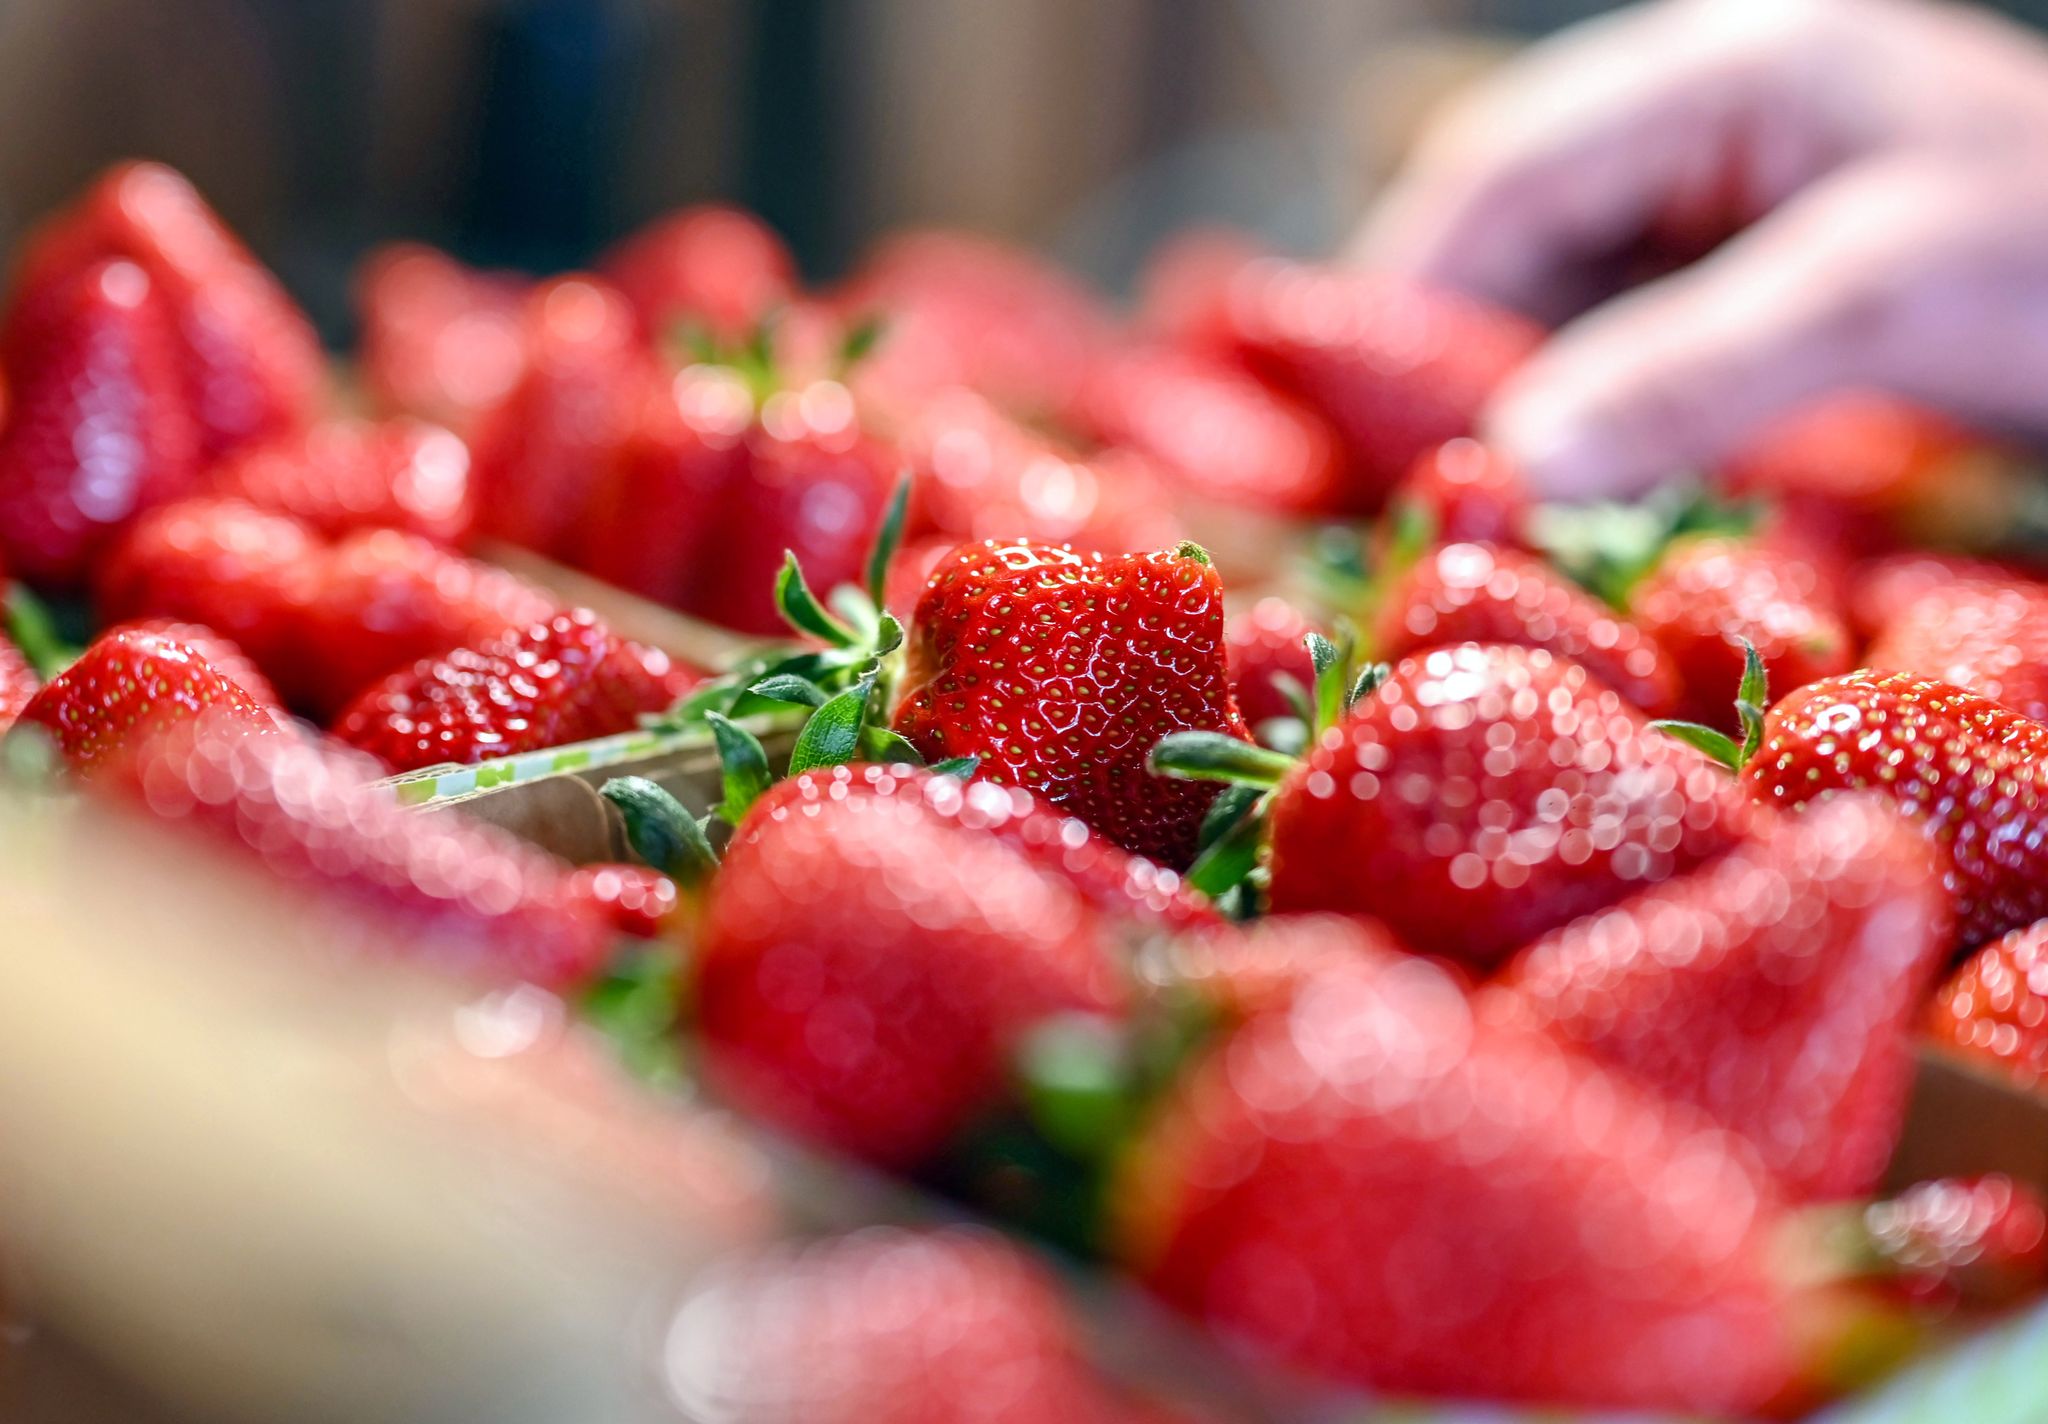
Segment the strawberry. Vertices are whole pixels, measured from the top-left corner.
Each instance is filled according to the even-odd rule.
[[[421,244],[401,243],[375,249],[358,272],[353,291],[360,329],[359,363],[366,388],[380,412],[417,416],[468,436],[480,416],[505,398],[522,376],[527,358],[520,314],[530,285],[523,277],[473,271],[446,254]]]
[[[931,808],[939,789],[921,773],[901,768],[866,780],[864,794],[820,794],[849,782],[839,772],[807,772],[768,790],[745,816],[714,882],[699,937],[695,996],[705,1075],[734,1102],[803,1134],[886,1166],[909,1167],[928,1162],[974,1119],[1005,1099],[1009,1055],[1029,1028],[1057,1012],[1119,1014],[1125,1000],[1109,917],[1053,864],[979,828],[964,808],[950,817]]]
[[[1228,1031],[1180,1079],[1161,1114],[1127,1152],[1112,1192],[1114,1251],[1163,1297],[1210,1328],[1318,1375],[1385,1390],[1549,1403],[1747,1413],[1787,1391],[1800,1371],[1795,1339],[1806,1301],[1777,1275],[1771,1253],[1783,1215],[1768,1181],[1695,1120],[1546,1039],[1476,1020],[1453,978],[1425,960],[1361,947],[1350,964],[1308,977],[1290,999]]]
[[[641,715],[666,710],[695,680],[658,651],[620,639],[587,610],[577,610],[428,658],[365,689],[334,721],[336,739],[373,755],[390,771],[407,771],[444,763],[468,764],[633,729]]]
[[[1231,342],[1230,292],[1239,273],[1253,264],[1276,257],[1267,246],[1249,234],[1223,226],[1195,227],[1171,236],[1149,255],[1140,276],[1138,324],[1143,331],[1192,350],[1213,353],[1228,352]]]
[[[1095,365],[1081,397],[1080,422],[1102,442],[1132,447],[1156,462],[1188,494],[1220,502],[1309,516],[1337,511],[1341,496],[1336,435],[1320,417],[1218,358],[1165,346],[1127,345],[1108,351]]]
[[[406,417],[379,422],[336,418],[239,451],[214,468],[206,481],[213,493],[300,518],[325,538],[334,538],[363,528],[392,527],[449,545],[461,541],[470,524],[469,452],[461,440],[445,429]]]
[[[1871,1252],[1912,1296],[1955,1299],[1973,1305],[2009,1306],[2038,1292],[2048,1281],[2048,1206],[2034,1187],[1996,1173],[1915,1183],[1894,1199],[1871,1204],[1862,1211],[1861,1227]]]
[[[981,776],[1021,787],[1083,820],[1113,842],[1172,868],[1185,867],[1195,854],[1197,832],[1216,788],[1165,780],[1150,772],[1146,757],[1163,734],[1191,729],[1249,738],[1231,695],[1224,645],[1221,581],[1198,546],[1111,558],[1031,542],[989,543],[964,547],[934,573],[914,616],[895,728],[928,759],[979,756]]]
[[[190,650],[229,681],[237,685],[255,701],[265,707],[282,708],[282,702],[269,680],[237,644],[202,625],[166,618],[147,618],[117,624],[102,631],[102,639],[121,633],[136,633],[166,638]]]
[[[1732,845],[1750,818],[1743,797],[1708,758],[1653,731],[1641,714],[1582,667],[1542,649],[1462,644],[1407,658],[1288,774],[1275,793],[1271,816],[1271,906],[1277,912],[1330,911],[1378,917],[1416,949],[1488,968],[1534,937],[1698,864]]]
[[[620,241],[601,259],[601,270],[633,307],[645,332],[659,340],[684,321],[700,322],[713,336],[726,339],[740,338],[793,297],[797,281],[793,258],[774,232],[752,215],[730,207],[710,204],[680,209],[653,221]]]
[[[196,434],[180,385],[171,309],[153,279],[131,261],[104,261],[53,274],[47,291],[38,291],[34,320],[23,320],[19,307],[7,333],[6,361],[11,391],[10,415],[0,439],[0,548],[17,576],[36,583],[71,585],[79,582],[118,530],[143,510],[185,492],[193,482]]]
[[[1842,614],[1825,591],[1814,566],[1742,540],[1717,537],[1687,537],[1672,543],[1655,569],[1632,590],[1628,601],[1636,619],[1670,655],[1684,688],[1678,715],[1687,720],[1713,725],[1727,720],[1729,690],[1743,677],[1745,642],[1757,648],[1772,686],[1786,691],[1847,671],[1853,664],[1853,644]]]
[[[1802,816],[1764,819],[1750,838],[1717,860],[1554,932],[1517,956],[1481,1010],[1501,1022],[1547,1031],[1677,1101],[1691,1102],[1748,1140],[1792,1196],[1825,1198],[1861,1194],[1872,1188],[1897,1144],[1912,1067],[1906,1032],[1947,949],[1946,901],[1932,847],[1881,798],[1863,795],[1831,801]]]
[[[669,877],[643,865],[604,863],[579,867],[570,877],[569,894],[595,907],[614,930],[634,939],[658,939],[680,903],[677,885]]]
[[[2039,585],[1966,581],[1933,587],[1878,632],[1864,656],[1866,666],[1891,671],[1908,672],[1966,687],[2038,721],[2048,720],[2048,589]]]
[[[274,277],[256,261],[182,175],[158,163],[129,162],[106,171],[79,201],[32,236],[19,268],[16,305],[3,339],[12,365],[21,354],[16,340],[42,319],[46,290],[105,258],[127,259],[143,269],[170,314],[186,408],[197,424],[200,455],[209,461],[245,443],[279,434],[308,420],[322,397],[324,363],[313,329]]]
[[[609,930],[597,910],[573,892],[567,866],[501,831],[451,812],[427,814],[400,805],[370,760],[330,744],[288,736],[250,736],[248,727],[210,714],[167,728],[104,784],[142,815],[199,833],[262,869],[298,894],[327,902],[337,925],[359,925],[365,955],[389,954],[394,944],[418,944],[438,966],[487,983],[530,981],[555,989],[583,983],[601,968],[608,950]]]
[[[0,637],[0,734],[4,734],[18,719],[39,688],[40,680],[33,665],[16,645],[4,637]]]
[[[1927,1017],[1927,1030],[1936,1041],[1989,1064],[2022,1083],[2032,1086],[2048,1075],[2048,921],[2037,921],[2007,933],[1975,950],[1934,995]]]
[[[1315,683],[1315,673],[1305,641],[1314,628],[1295,607],[1282,598],[1268,596],[1230,617],[1225,624],[1225,639],[1233,692],[1246,724],[1255,729],[1267,721],[1298,716],[1298,710],[1279,678],[1289,678],[1303,695]]]
[[[1401,575],[1387,593],[1373,624],[1373,649],[1377,656],[1393,659],[1435,646],[1479,642],[1543,648],[1579,663],[1646,713],[1668,713],[1679,699],[1678,678],[1658,639],[1533,556],[1502,546],[1462,543],[1436,547]]]
[[[1908,675],[1866,670],[1810,684],[1779,701],[1762,721],[1761,744],[1741,775],[1754,797],[1772,805],[1795,805],[1839,789],[1874,787],[1920,818],[1926,830],[1947,851],[1944,879],[1952,901],[1956,946],[1968,947],[2048,915],[2048,727],[1958,686]]]
[[[1987,585],[1993,588],[2012,587],[2031,593],[2048,591],[2039,578],[2014,566],[1986,560],[1922,550],[1909,550],[1865,560],[1853,568],[1846,582],[1846,602],[1854,630],[1870,640],[1913,610],[1923,597],[1959,585]]]
[[[1520,317],[1460,295],[1393,276],[1267,260],[1244,265],[1231,279],[1226,304],[1229,343],[1250,370],[1300,399],[1330,422],[1339,436],[1347,466],[1339,504],[1348,513],[1373,513],[1383,505],[1391,489],[1426,451],[1450,439],[1471,434],[1478,411],[1497,384],[1541,342],[1541,331]]]
[[[127,630],[102,636],[30,698],[20,715],[21,724],[43,727],[74,774],[89,778],[130,757],[167,729],[213,710],[216,722],[229,722],[256,734],[279,730],[271,710],[189,645],[162,633]]]
[[[540,285],[528,296],[522,316],[527,365],[507,397],[478,422],[474,443],[474,480],[479,531],[542,554],[568,553],[568,541],[584,517],[591,487],[625,438],[653,372],[652,358],[640,342],[632,310],[615,290],[593,278],[570,275]]]
[[[1977,443],[1948,417],[1910,401],[1878,392],[1851,391],[1809,403],[1762,430],[1730,460],[1722,481],[1736,492],[1772,496],[1817,496],[1866,507],[1895,501],[1915,485],[1935,482]]]
[[[1445,543],[1484,543],[1520,547],[1526,543],[1525,527],[1533,501],[1518,467],[1500,452],[1473,439],[1457,438],[1426,451],[1409,470],[1394,491],[1389,505],[1397,511],[1395,524],[1403,518],[1422,521],[1432,540]]]

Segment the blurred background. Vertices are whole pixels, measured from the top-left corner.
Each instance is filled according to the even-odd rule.
[[[156,156],[183,169],[291,284],[333,343],[347,340],[347,270],[367,245],[401,236],[436,241],[472,262],[545,270],[571,267],[655,211],[715,196],[752,205],[785,233],[812,277],[836,274],[881,230],[908,223],[963,224],[1040,244],[1115,288],[1158,234],[1198,219],[1228,220],[1307,251],[1339,241],[1429,98],[1509,45],[1611,6],[1583,0],[535,0],[0,0],[0,242],[122,155]],[[2040,19],[2048,0],[2005,6]]]

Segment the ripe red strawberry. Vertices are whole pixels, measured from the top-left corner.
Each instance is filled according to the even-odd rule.
[[[1946,584],[1929,590],[1878,633],[1863,657],[1866,666],[1890,671],[1907,672],[1968,688],[2038,721],[2048,720],[2048,588],[2030,584],[1996,584],[1972,581]]]
[[[468,436],[481,415],[502,401],[517,383],[527,364],[521,313],[530,284],[524,278],[472,270],[446,254],[421,244],[401,243],[376,249],[360,268],[353,291],[361,331],[358,358],[364,384],[380,412],[421,417]]]
[[[1219,358],[1165,346],[1123,345],[1099,358],[1081,395],[1080,422],[1101,441],[1130,447],[1153,459],[1185,493],[1207,499],[1298,515],[1326,514],[1341,508],[1341,486],[1336,435],[1320,417]]]
[[[1191,349],[1215,354],[1228,352],[1231,344],[1230,290],[1241,270],[1276,255],[1265,245],[1245,232],[1221,226],[1189,228],[1167,239],[1149,255],[1140,276],[1138,325],[1145,331]]]
[[[1424,453],[1396,487],[1390,502],[1400,514],[1396,517],[1421,521],[1433,541],[1444,543],[1479,542],[1518,547],[1525,543],[1525,526],[1532,500],[1519,468],[1498,451],[1469,438],[1456,438]]]
[[[1898,1140],[1912,1068],[1907,1032],[1948,946],[1947,907],[1932,846],[1881,797],[1857,796],[1830,801],[1801,816],[1765,819],[1750,838],[1718,860],[1554,932],[1515,958],[1482,1010],[1501,1022],[1543,1030],[1623,1071],[1674,1101],[1691,1102],[1747,1140],[1792,1196],[1826,1198],[1865,1194],[1875,1185]]]
[[[420,946],[438,966],[491,984],[527,980],[557,988],[585,982],[603,967],[610,935],[602,916],[570,887],[569,867],[503,832],[454,813],[426,814],[400,805],[369,760],[328,743],[288,736],[250,736],[247,729],[206,715],[164,730],[108,784],[141,814],[199,832],[259,866],[301,895],[317,896],[339,907],[336,925],[359,925],[363,954],[388,955],[394,942]]]
[[[1232,688],[1240,711],[1247,725],[1255,729],[1268,720],[1299,715],[1276,679],[1276,674],[1291,678],[1304,693],[1314,687],[1315,673],[1305,640],[1315,629],[1295,607],[1282,598],[1269,596],[1228,618],[1225,635]]]
[[[639,339],[633,312],[615,290],[593,278],[571,275],[542,284],[528,297],[522,317],[527,366],[506,399],[479,421],[474,442],[474,480],[479,531],[542,554],[566,553],[586,509],[591,489],[627,434],[653,373],[653,359]]]
[[[1415,949],[1487,968],[1539,935],[1707,860],[1732,845],[1750,819],[1743,795],[1707,757],[1653,730],[1641,714],[1582,667],[1542,649],[1463,644],[1409,657],[1314,748],[1277,791],[1271,819],[1271,905],[1277,912],[1334,911],[1380,918]]]
[[[41,321],[45,290],[105,258],[123,258],[141,267],[167,306],[179,353],[178,371],[186,406],[198,426],[200,455],[209,461],[242,444],[278,434],[308,420],[322,396],[324,362],[313,329],[272,274],[256,261],[182,175],[158,163],[129,162],[108,170],[76,204],[48,222],[31,237],[17,276],[17,303],[5,339],[13,365],[16,337]]]
[[[58,273],[37,299],[32,321],[18,308],[8,330],[6,358],[11,401],[7,423],[0,437],[0,550],[17,576],[36,583],[70,585],[79,582],[116,532],[143,510],[185,492],[193,482],[196,435],[182,389],[168,303],[143,268],[126,261],[105,261]]]
[[[1106,1424],[1135,1419],[1083,1356],[1081,1339],[1046,1271],[994,1233],[960,1227],[923,1232],[883,1226],[776,1252],[715,1271],[685,1310],[692,1348],[672,1359],[671,1383],[686,1410],[739,1424]]]
[[[2048,1075],[2048,921],[2037,921],[2007,933],[1976,950],[1933,997],[1927,1017],[1927,1030],[1935,1040],[1991,1064],[2024,1084],[2035,1085]]]
[[[1693,1119],[1538,1035],[1515,1033],[1476,1019],[1450,976],[1414,956],[1361,954],[1352,965],[1309,979],[1285,1005],[1234,1028],[1179,1080],[1169,1104],[1129,1153],[1112,1194],[1116,1250],[1156,1292],[1209,1327],[1315,1374],[1390,1391],[1531,1402],[1747,1413],[1786,1391],[1796,1377],[1800,1296],[1775,1273],[1771,1251],[1783,1218],[1768,1180]]]
[[[189,649],[228,680],[236,684],[254,700],[265,707],[282,708],[282,702],[269,680],[237,644],[205,626],[169,618],[145,618],[117,624],[102,631],[101,640],[119,633],[138,633],[166,638]]]
[[[793,258],[775,233],[751,214],[729,207],[708,204],[680,209],[654,220],[622,240],[603,257],[600,268],[633,307],[645,332],[660,340],[681,323],[695,320],[717,339],[740,339],[794,296],[797,280]]]
[[[1729,462],[1724,481],[1738,492],[1778,496],[1819,496],[1856,506],[1883,506],[1916,485],[1935,481],[1978,442],[1946,416],[1913,402],[1881,393],[1857,391],[1831,396],[1803,407],[1763,430]]]
[[[1466,543],[1437,547],[1404,573],[1388,592],[1373,625],[1374,655],[1393,660],[1427,648],[1470,642],[1518,645],[1545,649],[1578,663],[1651,716],[1669,713],[1679,700],[1679,679],[1658,639],[1533,556],[1506,547]]]
[[[214,468],[206,481],[213,493],[300,518],[325,538],[334,538],[363,528],[392,527],[450,545],[462,540],[472,515],[468,448],[448,430],[406,417],[378,422],[336,418],[239,451]]]
[[[1923,550],[1909,550],[1865,560],[1851,570],[1846,583],[1846,604],[1854,630],[1869,640],[1912,611],[1922,598],[1963,585],[2016,588],[2029,592],[2048,592],[2040,580],[2021,568],[1985,560]]]
[[[1086,822],[1115,843],[1173,868],[1184,868],[1195,854],[1197,831],[1217,788],[1158,777],[1147,768],[1151,748],[1168,732],[1199,729],[1249,739],[1229,689],[1221,582],[1199,547],[1109,558],[1024,541],[964,547],[935,573],[915,613],[895,726],[929,761],[973,755],[983,777],[1024,788]]]
[[[40,687],[40,680],[26,656],[10,641],[0,636],[0,733],[4,733],[14,724]]]
[[[307,525],[287,515],[266,513],[239,501],[196,497],[154,509],[131,525],[97,570],[97,609],[104,623],[159,618],[205,626],[234,644],[274,682],[303,657],[305,609],[326,552]]]
[[[1665,650],[1678,671],[1683,691],[1678,714],[1682,719],[1720,727],[1730,720],[1731,693],[1743,677],[1745,640],[1762,656],[1771,687],[1784,692],[1850,670],[1855,650],[1844,620],[1812,565],[1742,540],[1704,536],[1676,541],[1651,573],[1629,594],[1632,615]]]
[[[1446,441],[1471,434],[1476,416],[1493,389],[1543,338],[1539,329],[1518,316],[1450,292],[1387,275],[1267,260],[1246,265],[1231,280],[1225,308],[1233,351],[1257,374],[1305,402],[1335,426],[1348,464],[1341,506],[1352,513],[1373,513],[1383,505],[1391,489],[1427,450]]]
[[[1947,851],[1944,877],[1953,905],[1956,947],[1968,947],[2048,915],[2048,727],[1950,683],[1866,670],[1810,684],[1779,701],[1764,718],[1761,746],[1741,775],[1754,796],[1773,805],[1793,805],[1841,788],[1874,787],[1920,818],[1927,832]]]
[[[444,763],[467,764],[631,730],[642,714],[662,711],[674,703],[695,679],[661,652],[619,638],[587,610],[578,610],[427,658],[366,688],[334,721],[336,739],[369,753],[394,773]]]
[[[116,631],[97,640],[69,667],[55,676],[21,709],[20,722],[44,727],[72,772],[81,777],[97,776],[118,760],[126,760],[170,727],[193,720],[211,709],[217,721],[230,719],[254,734],[279,731],[271,710],[190,646],[158,632]]]
[[[819,795],[819,785],[846,784],[836,773],[810,772],[774,787],[752,806],[716,876],[699,938],[696,1001],[705,1075],[733,1101],[779,1124],[885,1166],[911,1167],[928,1161],[975,1117],[1005,1100],[1010,1053],[1030,1027],[1061,1011],[1119,1014],[1125,997],[1109,918],[1055,867],[962,819],[932,810],[922,774],[899,767],[886,786],[870,778],[867,794]]]
[[[1978,1176],[1940,1179],[1915,1184],[1895,1198],[1871,1204],[1862,1213],[1862,1225],[1871,1249],[1911,1295],[1983,1306],[2008,1306],[2037,1293],[2048,1280],[2048,1209],[2037,1189],[1999,1173]]]
[[[642,865],[602,863],[579,867],[570,877],[570,894],[594,906],[615,931],[637,939],[661,938],[667,921],[679,908],[678,886],[667,876]]]

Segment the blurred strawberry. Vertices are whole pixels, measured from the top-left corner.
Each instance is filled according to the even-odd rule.
[[[334,721],[335,738],[374,756],[392,773],[446,763],[467,764],[631,730],[643,714],[667,710],[695,680],[663,654],[619,638],[587,610],[577,610],[428,658],[365,689]]]
[[[570,894],[594,906],[616,932],[638,939],[657,939],[663,934],[666,922],[679,906],[678,888],[669,877],[642,865],[602,863],[579,867],[570,877]]]
[[[1935,995],[1928,1009],[1927,1028],[1933,1039],[1988,1064],[2026,1086],[2037,1085],[2048,1073],[2048,919],[2012,930],[1973,952]]]
[[[119,629],[96,640],[71,665],[53,677],[21,710],[20,723],[44,727],[73,774],[90,778],[133,756],[167,728],[191,721],[210,711],[216,725],[230,720],[244,731],[260,734],[279,731],[270,706],[259,701],[191,646],[163,633]]]
[[[2048,1206],[2036,1188],[1996,1173],[1916,1183],[1892,1199],[1864,1207],[1859,1224],[1866,1251],[1912,1296],[1952,1299],[1971,1306],[2008,1307],[2038,1293],[2048,1281]]]
[[[753,215],[730,207],[710,204],[683,208],[658,218],[621,240],[601,258],[600,269],[634,309],[646,334],[660,341],[685,321],[700,323],[714,338],[739,339],[794,296],[797,280],[793,258],[776,234]]]
[[[1270,596],[1231,616],[1226,622],[1225,635],[1233,691],[1243,720],[1255,730],[1265,721],[1298,716],[1297,710],[1276,680],[1277,675],[1292,678],[1304,695],[1314,686],[1315,674],[1305,640],[1315,629],[1297,609],[1282,598]]]
[[[502,401],[518,382],[527,362],[521,313],[530,284],[523,277],[477,271],[424,244],[400,243],[374,249],[358,271],[353,293],[360,327],[359,364],[367,391],[381,413],[414,415],[469,436],[481,415]]]
[[[1978,442],[1952,420],[1927,407],[1882,393],[1857,391],[1839,394],[1812,402],[1763,430],[1727,464],[1723,479],[1737,493],[1777,496],[1820,496],[1863,509],[1893,504],[1916,484],[1937,479],[1948,464],[1969,452]]]
[[[1519,547],[1526,545],[1525,524],[1533,501],[1518,467],[1500,452],[1467,437],[1449,441],[1424,453],[1397,486],[1390,501],[1394,524],[1404,520],[1420,522],[1432,541],[1444,543],[1474,542]]]
[[[195,433],[181,379],[170,305],[144,269],[127,261],[105,261],[30,276],[9,322],[5,350],[13,405],[0,442],[0,550],[17,576],[32,582],[64,586],[78,583],[117,531],[141,512],[188,490],[195,477]]]
[[[1878,632],[1863,657],[1866,666],[1887,671],[1912,673],[1965,687],[2038,721],[2048,721],[2048,588],[2037,583],[1952,582],[1930,589]]]
[[[323,537],[332,538],[364,528],[391,527],[451,545],[462,540],[470,524],[469,452],[460,439],[443,428],[405,417],[377,422],[343,418],[330,420],[238,452],[214,468],[206,481],[212,492],[300,518]]]
[[[163,638],[190,650],[229,681],[237,685],[259,704],[271,708],[281,708],[283,704],[268,678],[237,644],[206,626],[170,618],[144,618],[117,624],[100,633],[101,641],[124,632]]]
[[[0,637],[0,734],[4,734],[17,720],[40,686],[40,679],[29,660],[15,644],[4,637]]]
[[[1948,947],[1947,907],[1932,846],[1888,804],[1876,797],[1848,797],[1818,805],[1807,815],[1765,819],[1750,838],[1716,861],[1555,932],[1521,953],[1484,1000],[1485,1011],[1503,1023],[1538,1029],[1631,1074],[1673,1101],[1691,1102],[1746,1139],[1791,1194],[1804,1198],[1846,1197],[1869,1192],[1890,1159],[1901,1129],[1912,1066],[1907,1032]]]
[[[1998,588],[2013,587],[2029,593],[2048,592],[2048,585],[2027,569],[1986,560],[1925,550],[1906,550],[1865,560],[1855,566],[1845,581],[1847,610],[1855,631],[1869,640],[1913,611],[1923,598],[1965,584]]]
[[[1229,352],[1232,342],[1230,291],[1239,273],[1249,265],[1275,257],[1269,248],[1251,235],[1231,228],[1216,226],[1188,228],[1167,239],[1148,256],[1139,280],[1139,326],[1147,332],[1193,350],[1214,354]]]

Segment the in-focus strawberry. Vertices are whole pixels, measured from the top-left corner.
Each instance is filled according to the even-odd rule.
[[[1245,722],[1254,730],[1269,720],[1299,716],[1299,710],[1289,693],[1298,689],[1304,696],[1315,683],[1315,670],[1305,642],[1315,627],[1286,599],[1270,596],[1227,618],[1225,632],[1228,661],[1234,695]],[[1280,679],[1291,679],[1295,687],[1290,689]]]
[[[206,480],[212,493],[299,518],[321,535],[332,539],[364,528],[391,527],[451,545],[466,535],[472,515],[468,448],[449,430],[407,417],[376,422],[353,419],[333,419],[239,451],[215,467]]]
[[[2006,933],[1973,952],[1936,993],[1928,1009],[1926,1028],[1934,1040],[1989,1064],[2029,1087],[2048,1077],[2048,921],[2038,921]]]
[[[1995,583],[1973,580],[1932,587],[1877,632],[1862,661],[1867,666],[1888,671],[1907,672],[1968,688],[2038,721],[2048,720],[2048,588],[2032,583]]]
[[[1520,954],[1484,998],[1482,1012],[1503,1023],[1544,1031],[1620,1069],[1673,1101],[1691,1102],[1746,1139],[1791,1195],[1816,1198],[1856,1196],[1872,1189],[1898,1141],[1912,1068],[1907,1035],[1948,946],[1947,906],[1935,854],[1922,835],[1880,797],[1855,795],[1820,804],[1804,815],[1763,819],[1750,837],[1719,859],[1552,933]]]
[[[47,291],[38,291],[32,320],[18,306],[8,325],[5,360],[11,400],[7,423],[0,435],[0,551],[17,577],[39,584],[75,586],[119,530],[142,511],[186,492],[195,478],[196,432],[181,377],[171,309],[155,281],[136,263],[110,259],[54,273]]]
[[[601,270],[634,309],[645,333],[659,341],[683,323],[698,323],[716,339],[740,339],[794,296],[797,280],[793,258],[776,234],[752,214],[721,205],[708,204],[683,208],[659,217],[620,241],[601,259]]]
[[[1217,788],[1161,778],[1147,767],[1151,748],[1169,732],[1200,730],[1249,740],[1231,693],[1225,646],[1221,580],[1198,546],[1109,558],[1031,542],[989,543],[962,548],[933,574],[914,616],[895,728],[930,761],[975,755],[981,776],[1025,789],[1087,823],[1116,844],[1175,869],[1185,867],[1195,855],[1197,832]]]
[[[408,771],[443,763],[468,764],[633,729],[642,715],[667,710],[696,679],[661,652],[620,638],[587,610],[577,610],[425,659],[366,688],[334,721],[335,738],[373,756],[390,771]]]
[[[98,639],[32,697],[20,713],[20,725],[42,727],[74,775],[90,778],[134,757],[168,729],[208,715],[215,726],[231,722],[252,735],[280,732],[271,706],[258,700],[191,646],[161,632],[115,631]]]
[[[237,644],[207,626],[169,618],[145,618],[117,624],[102,631],[100,638],[129,632],[163,637],[188,648],[230,681],[238,685],[257,702],[267,707],[283,707],[282,701],[267,677]]]
[[[1459,542],[1434,548],[1401,574],[1389,588],[1374,620],[1372,647],[1374,655],[1393,660],[1430,647],[1476,642],[1543,648],[1578,663],[1646,712],[1657,716],[1671,711],[1679,700],[1679,678],[1658,639],[1533,556],[1505,546]],[[1724,703],[1733,679],[1721,691]]]
[[[358,362],[366,389],[379,412],[424,418],[466,436],[473,433],[478,418],[505,398],[520,379],[527,361],[521,313],[530,283],[508,274],[478,272],[431,247],[401,242],[374,250],[358,270],[353,295],[360,328]]]

